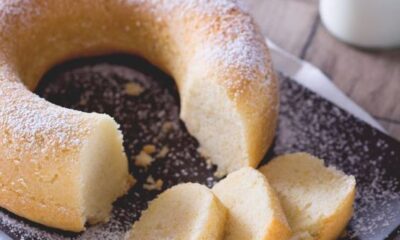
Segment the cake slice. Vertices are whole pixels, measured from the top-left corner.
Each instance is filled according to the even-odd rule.
[[[354,177],[346,175],[342,172],[332,167],[325,167],[323,161],[307,153],[297,153],[280,156],[274,159],[266,165],[259,169],[267,178],[273,187],[277,192],[285,213],[296,239],[315,239],[322,240],[335,239],[340,235],[350,219],[352,214],[352,208],[355,196],[355,190],[356,182]]]
[[[199,184],[191,183],[186,183],[175,186],[167,190],[161,194],[154,200],[150,203],[148,209],[143,212],[141,218],[133,226],[130,232],[127,234],[126,239],[133,240],[168,240],[172,239],[177,240],[217,240],[222,239],[224,227],[226,219],[226,209],[208,188]]]
[[[240,240],[244,239],[261,240],[267,239],[276,240],[282,240],[289,239],[291,232],[278,199],[274,191],[265,178],[260,172],[252,168],[246,167],[232,173],[214,186],[213,191],[225,206],[228,211],[228,217],[225,232],[225,240]]]

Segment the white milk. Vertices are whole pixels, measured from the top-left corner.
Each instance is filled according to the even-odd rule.
[[[336,37],[346,42],[357,46],[369,48],[381,48],[400,47],[400,0],[320,0],[320,15],[323,22],[327,29]]]

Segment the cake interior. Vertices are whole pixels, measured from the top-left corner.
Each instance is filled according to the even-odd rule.
[[[122,148],[122,136],[118,129],[118,127],[112,119],[105,115],[100,115],[99,120],[95,125],[94,133],[90,137],[87,143],[84,144],[81,154],[81,178],[80,182],[81,188],[81,196],[83,200],[83,206],[81,206],[83,210],[84,216],[89,223],[93,224],[107,220],[112,208],[112,204],[119,196],[123,195],[129,186],[125,172],[128,166],[125,154]]]

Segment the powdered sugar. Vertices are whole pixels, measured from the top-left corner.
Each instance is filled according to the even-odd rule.
[[[40,15],[41,12],[39,8],[33,4],[32,5],[33,1],[27,0],[2,0],[0,3],[0,27],[1,31],[5,31],[8,26],[7,21],[16,21],[17,18],[19,22],[23,26],[28,26],[32,17]]]
[[[199,39],[199,45],[193,57],[195,62],[202,62],[205,69],[213,70],[217,65],[221,76],[226,76],[225,80],[223,84],[234,92],[235,95],[239,95],[244,91],[248,81],[264,81],[265,85],[269,84],[271,77],[271,73],[267,67],[271,65],[268,58],[265,53],[266,50],[264,42],[260,34],[256,28],[252,19],[249,14],[238,14],[246,11],[242,1],[217,0],[218,1],[202,0],[191,0],[187,1],[166,1],[161,5],[156,5],[163,10],[168,11],[180,12],[180,15],[174,15],[170,18],[175,18],[179,17],[182,22],[197,16],[190,21],[197,21],[202,24],[193,24],[194,28],[193,31]],[[238,73],[233,79],[232,72]]]
[[[242,13],[247,11],[245,5],[242,1],[222,0],[190,0],[188,1],[164,1],[161,5],[159,1],[151,1],[154,5],[155,11],[179,13],[170,15],[161,14],[167,23],[170,19],[178,18],[178,21],[189,21],[193,22],[193,33],[201,40],[194,56],[194,62],[200,61],[205,65],[204,69],[213,69],[218,66],[223,77],[226,73],[226,80],[222,83],[234,92],[235,95],[239,95],[244,91],[248,81],[261,80],[267,85],[271,78],[271,73],[266,66],[270,66],[269,60],[265,53],[266,50],[264,42],[251,17],[247,14]],[[232,79],[232,72],[237,72],[236,76]],[[129,2],[136,2],[135,0]]]
[[[39,14],[37,8],[29,8],[30,4],[29,5],[30,0],[2,0],[0,3],[1,15],[15,15],[28,14],[34,12],[35,14]]]
[[[268,82],[271,74],[265,66],[271,65],[266,55],[264,54],[266,50],[264,42],[259,32],[255,27],[253,21],[248,13],[244,2],[239,0],[176,0],[172,1],[152,0],[120,0],[114,3],[119,4],[146,12],[150,12],[157,22],[165,24],[172,22],[178,22],[185,23],[181,27],[174,25],[173,30],[179,35],[181,31],[192,31],[191,34],[199,38],[202,45],[197,46],[197,51],[195,54],[201,55],[201,59],[204,64],[216,64],[221,65],[221,69],[226,69],[227,72],[236,69],[238,79],[230,79],[225,82],[226,85],[234,90],[236,94],[240,94],[242,89],[241,81],[248,81],[254,79]],[[13,25],[8,23],[8,19],[13,22],[17,21],[28,27],[31,18],[45,12],[48,14],[46,1],[42,1],[40,5],[28,0],[5,0],[0,2],[0,28],[3,30]],[[128,32],[131,31],[131,26],[126,25],[124,31]],[[139,26],[144,23],[137,20],[134,25]],[[82,21],[82,25],[92,26],[93,25]]]
[[[267,67],[270,63],[265,53],[266,49],[263,39],[255,27],[251,18],[245,11],[241,1],[233,0],[186,0],[172,1],[150,0],[146,1],[140,0],[122,0],[117,3],[137,7],[153,13],[154,17],[167,24],[171,22],[184,22],[187,28],[193,27],[184,31],[192,30],[194,35],[198,36],[200,40],[193,57],[195,59],[199,58],[204,66],[209,65],[208,69],[214,69],[215,65],[219,65],[219,77],[227,88],[232,90],[235,97],[239,96],[242,92],[262,87],[266,88],[271,78],[271,73]],[[77,120],[79,114],[73,114],[60,109],[56,111],[43,109],[43,114],[35,113],[33,104],[46,105],[43,101],[26,99],[28,104],[22,103],[17,107],[20,112],[15,112],[15,116],[6,123],[12,134],[14,126],[16,132],[23,133],[18,130],[25,130],[25,137],[33,138],[38,132],[42,132],[41,136],[47,136],[48,131],[53,131],[53,135],[57,135],[57,144],[61,144],[65,136],[70,139],[72,143],[77,142],[79,133],[72,139],[69,133],[75,131],[70,125]],[[17,16],[23,23],[29,18],[40,14],[42,8],[46,8],[46,0],[40,4],[35,4],[31,1],[25,0],[6,0],[0,2],[0,26],[8,27],[13,25],[8,21],[8,17]],[[31,94],[21,95],[23,91],[19,91],[18,96],[9,96],[8,104],[12,107],[11,99],[33,98]],[[76,118],[69,124],[65,122],[66,115]],[[7,109],[8,112],[14,112],[16,109]],[[126,26],[125,30],[130,31],[130,27]],[[55,131],[62,128],[66,131]],[[182,30],[177,29],[177,34]],[[9,115],[6,111],[2,114]],[[9,21],[17,21],[13,18]],[[3,76],[7,79],[11,76]],[[82,21],[83,25],[88,24]],[[235,76],[231,77],[234,71]],[[141,24],[136,21],[136,25]],[[32,109],[27,111],[22,109]]]
[[[1,104],[0,111],[0,124],[2,127],[2,142],[12,148],[13,144],[18,144],[14,147],[25,147],[24,151],[30,151],[34,155],[36,151],[42,151],[48,148],[54,148],[58,147],[63,148],[73,147],[81,144],[80,140],[84,135],[88,134],[88,128],[85,124],[85,117],[82,113],[61,108],[49,103],[30,92],[20,83],[12,82],[0,82],[0,85],[3,91],[0,97]]]

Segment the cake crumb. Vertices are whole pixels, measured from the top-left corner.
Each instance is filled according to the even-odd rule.
[[[156,157],[158,158],[162,158],[166,157],[167,153],[168,155],[169,149],[167,146],[163,146],[159,153],[158,153]]]
[[[167,133],[171,131],[174,127],[174,126],[173,122],[169,121],[165,122],[164,122],[161,128],[161,130],[163,133]]]
[[[207,154],[205,149],[204,148],[200,146],[200,147],[197,148],[197,152],[203,157],[206,159],[210,159],[209,158],[208,154]]]
[[[137,182],[136,178],[133,176],[129,174],[127,181],[128,188],[130,188],[134,186]]]
[[[154,159],[148,154],[144,151],[141,151],[135,158],[135,165],[141,167],[148,167],[152,163]]]
[[[144,146],[142,150],[144,152],[148,154],[153,154],[156,150],[156,146],[152,144],[148,144]]]
[[[139,84],[132,82],[128,82],[130,83],[125,84],[125,93],[132,96],[139,96],[142,92],[143,94],[144,88],[140,85]]]
[[[156,190],[160,191],[161,189],[162,191],[163,184],[163,180],[161,179],[153,180],[155,179],[151,176],[150,176],[146,179],[146,183],[144,185],[143,183],[143,188],[149,191]]]
[[[216,173],[215,171],[213,175],[217,178],[221,178],[225,176],[227,174],[222,171],[217,170]]]

